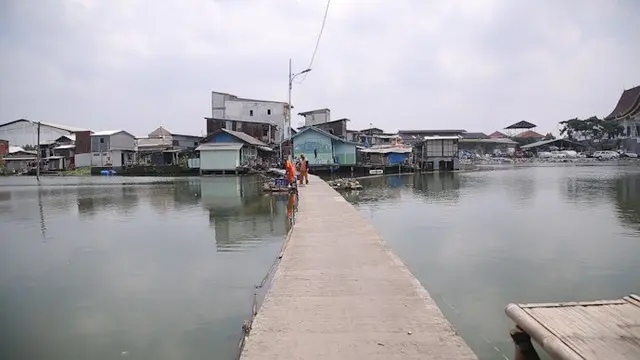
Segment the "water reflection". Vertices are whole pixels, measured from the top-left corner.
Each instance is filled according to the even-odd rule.
[[[616,298],[639,291],[640,263],[636,260],[640,249],[638,229],[640,225],[640,168],[593,167],[589,168],[544,167],[451,174],[442,178],[437,174],[404,178],[405,186],[387,186],[388,181],[378,180],[376,184],[363,183],[365,189],[356,195],[346,196],[372,223],[434,297],[445,314],[481,359],[503,358],[496,349],[510,356],[513,347],[507,333],[513,324],[504,314],[504,306],[510,302],[544,302]]]
[[[202,205],[209,213],[209,222],[214,231],[218,251],[235,251],[242,248],[254,246],[263,239],[263,234],[268,233],[278,236],[284,236],[288,230],[287,220],[283,218],[283,206],[287,202],[268,196],[263,196],[260,189],[260,184],[255,177],[215,177],[203,179],[200,184],[201,201]]]
[[[9,186],[0,181],[0,230],[2,234],[0,251],[0,359],[111,359],[123,357],[153,359],[234,359],[243,321],[250,315],[254,285],[259,283],[277,256],[289,225],[287,217],[287,198],[280,200],[262,196],[250,178],[196,179],[154,182],[144,179],[43,179],[41,188],[12,179]]]

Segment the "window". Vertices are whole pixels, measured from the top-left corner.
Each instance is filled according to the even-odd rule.
[[[104,138],[100,138],[100,143],[104,143]]]
[[[253,116],[254,113],[253,110],[250,110],[249,112],[249,116]]]
[[[237,122],[236,125],[236,131],[242,131],[242,124],[241,122]]]
[[[271,115],[271,109],[267,109],[267,115]]]
[[[636,137],[640,137],[640,125],[636,125]]]
[[[630,137],[631,135],[631,127],[629,126],[627,126],[626,133],[627,133],[627,137]]]
[[[179,146],[179,141],[177,140],[172,140],[172,146]]]

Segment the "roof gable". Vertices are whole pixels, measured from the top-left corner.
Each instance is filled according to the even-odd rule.
[[[45,122],[34,121],[25,119],[19,119],[12,121],[2,124],[0,124],[0,128],[1,127],[9,125],[20,122],[27,122],[33,124],[41,123],[39,125],[44,126],[61,130],[69,132],[69,133],[85,131],[89,131],[90,130],[86,129],[70,126],[56,124]]]
[[[161,126],[159,127],[150,133],[148,135],[149,138],[157,138],[170,137],[172,136],[171,132],[170,132],[163,127]]]
[[[615,108],[609,115],[605,117],[606,120],[624,118],[622,117],[633,116],[640,113],[640,84],[639,86],[623,91],[623,92]]]
[[[245,133],[226,129],[222,128],[208,135],[203,141],[208,142],[210,138],[220,133],[226,133],[238,139],[247,144],[255,146],[261,146],[265,147],[268,145],[263,142]]]
[[[534,124],[523,120],[513,124],[505,128],[506,129],[529,129],[534,128],[537,126]]]
[[[293,139],[299,136],[308,131],[313,131],[319,133],[332,139],[338,141],[349,144],[356,145],[360,145],[353,142],[351,142],[329,133],[321,129],[314,126],[310,126],[301,130],[296,134],[294,134],[291,138]]]

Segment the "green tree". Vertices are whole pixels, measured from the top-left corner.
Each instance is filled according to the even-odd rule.
[[[624,133],[624,127],[615,120],[604,120],[600,119],[595,116],[585,119],[580,119],[576,118],[563,121],[560,122],[561,126],[560,133],[561,137],[566,135],[570,140],[575,140],[576,135],[580,135],[586,139],[586,142],[593,146],[594,143],[599,143],[606,139],[614,139]]]

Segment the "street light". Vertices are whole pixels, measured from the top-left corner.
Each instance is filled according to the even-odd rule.
[[[298,76],[309,72],[313,69],[308,68],[298,73],[292,74],[292,70],[291,59],[289,59],[288,96],[288,100],[287,104],[288,106],[288,110],[286,113],[286,117],[284,126],[281,132],[280,153],[280,159],[283,160],[283,155],[282,148],[285,140],[288,140],[285,136],[285,132],[290,133],[291,109],[291,96],[293,80]]]

